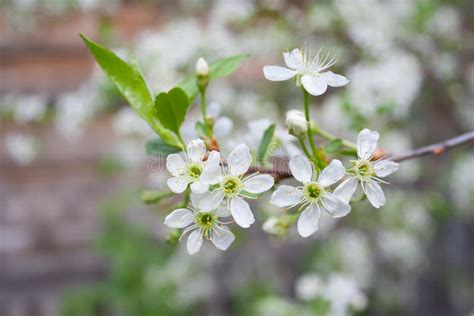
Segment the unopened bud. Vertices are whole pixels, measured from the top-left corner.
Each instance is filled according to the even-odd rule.
[[[208,64],[205,59],[201,57],[201,59],[200,57],[196,63],[196,64],[195,68],[197,76],[208,76],[210,71]]]
[[[303,113],[301,111],[297,110],[291,110],[286,113],[286,124],[288,128],[289,133],[297,137],[300,137],[307,133],[307,123]]]
[[[209,83],[209,77],[210,69],[208,63],[204,60],[206,59],[200,57],[196,63],[196,65],[195,69],[196,73],[197,85],[201,93],[204,93]]]

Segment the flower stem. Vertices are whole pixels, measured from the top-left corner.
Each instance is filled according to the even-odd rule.
[[[308,158],[309,159],[311,160],[312,159],[312,155],[311,154],[308,150],[304,141],[300,136],[298,139],[299,143],[305,154]]]
[[[201,110],[203,118],[203,121],[206,126],[207,124],[207,117],[206,100],[206,92],[205,90],[201,90],[200,94],[201,98],[200,100],[201,102]]]
[[[178,139],[180,142],[182,146],[182,150],[185,152],[186,152],[186,148],[187,148],[186,144],[180,133],[177,134]]]
[[[204,89],[200,89],[200,92],[201,110],[203,118],[203,122],[206,134],[207,132],[208,134],[208,135],[212,140],[213,135],[213,131],[211,126],[209,124],[207,116],[207,112],[206,95],[206,90]]]
[[[312,159],[315,162],[320,166],[325,166],[324,157],[322,153],[322,152],[318,150],[314,142],[313,133],[311,126],[310,114],[309,109],[309,93],[302,86],[302,90],[304,98],[304,104],[305,116],[307,127],[308,141],[310,145],[313,154]]]
[[[181,207],[185,208],[186,207],[187,207],[190,201],[190,189],[189,187],[185,190],[183,198],[183,203],[182,201]]]
[[[340,138],[330,133],[319,128],[315,125],[313,124],[311,128],[312,132],[329,141],[336,139]],[[342,140],[342,145],[348,148],[355,150],[357,150],[356,144],[353,143],[344,139],[340,139]]]

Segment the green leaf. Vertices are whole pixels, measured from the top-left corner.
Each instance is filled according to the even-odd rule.
[[[109,78],[117,87],[120,92],[135,110],[161,137],[166,143],[172,146],[180,147],[180,143],[172,132],[161,125],[156,116],[154,109],[153,98],[143,77],[136,64],[130,64],[124,61],[115,54],[106,48],[90,40],[82,34],[79,34],[97,62]]]
[[[177,87],[169,91],[168,93],[164,92],[160,93],[155,99],[155,109],[157,113],[159,119],[162,124],[168,129],[172,131],[179,136],[180,134],[180,127],[183,122],[188,108],[190,103],[184,91],[181,88]]]
[[[275,124],[272,124],[264,131],[263,136],[260,142],[257,154],[257,160],[260,164],[264,162],[267,155],[269,145],[270,145],[272,141],[275,128]]]
[[[250,56],[247,54],[241,54],[221,59],[215,62],[210,65],[210,73],[209,77],[211,81],[212,80],[232,74],[240,65],[243,61]],[[190,102],[195,98],[198,93],[198,89],[195,74],[193,76],[187,79],[180,84],[179,85],[185,92],[189,98]]]
[[[167,144],[161,139],[153,139],[149,141],[148,141],[146,145],[146,151],[147,155],[154,156],[166,156],[170,154],[176,153],[181,151],[181,149],[173,146],[170,146]]]
[[[327,143],[324,149],[327,153],[333,153],[337,151],[343,144],[343,140],[338,138],[336,139],[334,139]]]

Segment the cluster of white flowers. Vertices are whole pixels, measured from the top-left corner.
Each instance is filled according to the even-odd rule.
[[[385,204],[385,196],[379,184],[384,181],[380,179],[398,170],[398,164],[387,159],[371,161],[376,149],[379,133],[365,129],[359,133],[357,141],[357,151],[359,159],[351,161],[351,167],[346,170],[341,161],[335,159],[318,174],[308,158],[301,156],[296,156],[290,160],[289,167],[294,178],[303,184],[302,186],[294,187],[286,185],[281,186],[272,194],[271,203],[277,206],[290,208],[296,206],[303,210],[298,221],[298,231],[302,237],[308,237],[318,230],[319,221],[321,214],[321,209],[325,210],[332,216],[336,218],[346,216],[351,210],[349,203],[359,183],[368,199],[375,208],[379,208]],[[345,177],[347,174],[347,178],[332,191],[330,187]]]
[[[263,70],[266,78],[273,81],[287,80],[295,77],[297,86],[302,86],[305,96],[305,113],[294,109],[287,113],[286,122],[289,133],[299,139],[306,156],[300,154],[290,155],[289,168],[294,178],[303,185],[297,186],[281,185],[273,192],[270,202],[277,207],[288,208],[298,207],[301,212],[296,226],[301,237],[308,237],[318,230],[321,213],[321,209],[327,211],[332,217],[337,218],[347,215],[351,211],[350,201],[359,184],[373,207],[379,208],[386,203],[385,195],[379,183],[387,183],[381,179],[398,170],[398,164],[388,159],[373,159],[376,151],[379,133],[365,128],[359,133],[356,146],[358,159],[351,161],[351,165],[347,170],[340,160],[334,159],[323,169],[313,163],[316,156],[315,146],[311,143],[314,157],[309,154],[305,147],[303,140],[307,135],[312,138],[308,110],[308,93],[317,96],[323,94],[329,86],[338,87],[346,85],[349,81],[345,77],[326,70],[335,63],[335,59],[328,54],[323,57],[321,50],[312,58],[305,51],[295,50],[282,54],[288,68],[277,66],[265,66]],[[214,150],[208,153],[204,140],[194,139],[188,143],[184,154],[170,154],[167,158],[166,166],[172,177],[167,180],[167,185],[173,193],[185,193],[185,204],[190,197],[191,205],[176,209],[166,217],[165,224],[170,227],[184,230],[182,236],[191,231],[187,243],[188,254],[195,254],[201,247],[204,237],[209,240],[220,250],[226,250],[235,238],[232,233],[221,218],[231,216],[237,225],[247,229],[254,223],[255,219],[249,205],[243,198],[255,199],[274,186],[274,178],[268,174],[248,173],[253,159],[248,146],[244,144],[238,145],[230,154],[227,160],[222,159],[220,152]],[[258,146],[254,141],[256,134],[262,134],[272,124],[268,119],[249,123],[250,134],[249,143]],[[196,75],[209,75],[209,68],[204,59],[200,58],[196,64]],[[267,222],[265,230],[272,231]],[[331,187],[342,181],[335,189]]]
[[[312,273],[303,276],[297,280],[296,287],[296,293],[299,298],[304,301],[310,301],[318,298],[322,298],[326,300],[330,303],[330,315],[350,315],[349,310],[362,311],[367,307],[368,302],[367,297],[364,292],[360,289],[355,280],[349,276],[336,273],[331,274],[327,280],[323,280],[320,275]]]
[[[6,150],[12,160],[16,163],[20,165],[27,165],[31,163],[35,159],[37,155],[37,150],[34,137],[30,135],[22,134],[9,134],[5,136]]]
[[[231,216],[238,225],[247,229],[255,220],[249,205],[243,198],[254,199],[271,188],[275,182],[271,175],[254,173],[247,176],[252,160],[249,148],[244,144],[238,145],[230,154],[225,166],[218,151],[207,152],[204,142],[199,139],[189,142],[184,158],[179,154],[172,154],[167,157],[167,169],[173,176],[167,183],[170,189],[176,193],[183,193],[190,186],[192,207],[176,209],[166,217],[165,224],[170,227],[177,228],[186,228],[182,234],[193,231],[188,238],[187,247],[189,253],[194,255],[200,248],[204,238],[211,240],[218,249],[225,250],[229,247],[235,237],[220,218]]]
[[[190,188],[192,192],[191,197],[192,207],[176,209],[165,218],[165,225],[174,228],[186,228],[182,234],[192,231],[188,239],[187,247],[190,254],[194,254],[200,249],[204,237],[212,241],[218,249],[227,250],[235,237],[220,218],[231,216],[240,227],[247,228],[255,221],[253,213],[244,198],[254,199],[274,186],[274,179],[271,175],[254,173],[247,175],[252,161],[249,147],[244,144],[237,146],[230,154],[225,165],[218,151],[207,152],[204,142],[200,139],[194,139],[188,145],[184,157],[180,154],[172,154],[167,157],[166,167],[173,177],[166,182],[173,193],[182,193]],[[388,159],[372,160],[379,136],[377,132],[365,129],[359,133],[357,141],[357,151],[359,159],[351,161],[351,167],[346,170],[341,161],[335,159],[319,173],[309,159],[300,155],[293,157],[289,162],[289,168],[294,178],[303,184],[296,187],[282,185],[272,194],[271,203],[279,207],[291,208],[297,206],[302,211],[297,224],[299,234],[303,237],[308,237],[318,230],[321,208],[335,218],[347,215],[351,211],[350,201],[359,183],[368,200],[377,209],[385,204],[385,196],[379,184],[384,181],[380,179],[398,170],[398,164]],[[333,191],[330,187],[346,177]]]
[[[411,105],[418,94],[420,90],[423,78],[423,73],[418,61],[411,55],[400,49],[398,49],[382,54],[379,58],[377,62],[360,61],[348,70],[348,76],[351,80],[352,84],[348,87],[348,92],[349,100],[362,112],[368,116],[373,115],[379,109],[385,105],[394,105],[393,110],[394,116],[400,118],[406,117],[409,113]],[[377,77],[377,81],[372,79]]]

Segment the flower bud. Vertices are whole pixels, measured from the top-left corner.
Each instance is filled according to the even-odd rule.
[[[205,60],[205,59],[201,57],[197,60],[195,68],[197,81],[197,85],[201,93],[204,93],[208,85],[209,81],[209,77],[210,69],[208,64]]]
[[[301,111],[297,110],[291,110],[286,113],[286,124],[288,128],[289,133],[297,137],[301,137],[305,135],[307,132],[307,125],[306,120],[303,113]]]
[[[210,71],[208,64],[205,59],[201,57],[198,60],[196,63],[195,69],[197,77],[198,76],[208,76]]]

